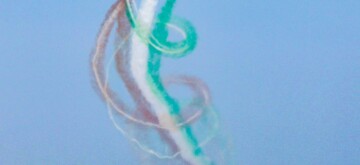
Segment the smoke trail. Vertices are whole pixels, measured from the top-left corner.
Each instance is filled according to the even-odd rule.
[[[162,81],[159,74],[161,59],[162,56],[167,57],[178,58],[184,56],[193,50],[196,44],[196,34],[194,29],[190,23],[185,20],[173,17],[171,13],[176,0],[167,0],[159,15],[155,17],[155,10],[159,0],[143,0],[138,11],[135,1],[127,0],[118,0],[110,9],[100,31],[92,58],[92,69],[94,74],[95,86],[110,108],[126,119],[136,124],[155,128],[163,141],[169,145],[173,154],[169,155],[160,153],[150,148],[140,140],[129,135],[115,120],[111,109],[109,112],[110,116],[116,127],[128,138],[136,144],[143,150],[161,159],[172,159],[180,155],[186,163],[195,165],[212,164],[201,148],[213,138],[218,127],[217,118],[216,114],[212,111],[210,95],[205,85],[200,81],[195,78],[184,76],[172,77]],[[120,40],[114,54],[116,67],[119,74],[136,105],[136,115],[132,114],[130,108],[112,91],[108,81],[108,69],[104,68],[105,49],[107,45],[107,41],[116,21],[118,25],[117,32]],[[184,106],[180,104],[167,92],[166,88],[162,83],[169,84],[176,84],[188,86],[195,94],[190,104]],[[202,118],[210,115],[214,121],[210,127],[212,130],[205,138],[199,141],[193,132],[192,125]],[[184,38],[181,42],[173,42],[167,41],[168,35],[168,26],[176,30],[181,33]],[[195,109],[199,111],[185,118],[180,112],[185,109]],[[110,62],[107,67],[111,66]]]

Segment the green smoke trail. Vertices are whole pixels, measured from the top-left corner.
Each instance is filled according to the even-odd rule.
[[[149,48],[148,70],[146,76],[147,82],[153,92],[157,97],[168,109],[172,118],[176,123],[180,123],[183,120],[180,116],[180,106],[178,102],[169,95],[161,81],[160,74],[161,58],[162,56],[174,58],[179,58],[185,56],[195,48],[197,40],[197,36],[194,28],[189,21],[179,18],[173,17],[172,13],[176,0],[167,0],[157,17],[154,29],[150,32],[145,28],[142,27],[141,23],[137,21],[130,3],[127,3],[126,12],[133,29],[144,43],[148,44]],[[197,157],[204,157],[204,154],[191,130],[190,126],[184,126],[179,128],[183,136],[191,146],[192,154]],[[169,32],[168,28],[170,25],[179,28],[184,34],[184,39],[179,42],[174,42],[168,41]],[[150,37],[147,35],[150,33]]]
[[[154,92],[158,96],[160,100],[166,104],[169,108],[170,112],[177,123],[182,122],[179,116],[180,111],[180,107],[176,100],[173,99],[168,93],[161,82],[161,78],[160,77],[159,72],[161,61],[161,56],[163,52],[159,51],[154,47],[150,47],[150,54],[149,58],[147,79]],[[172,43],[167,41],[169,33],[168,29],[166,25],[171,19],[171,14],[176,0],[168,0],[162,9],[160,13],[157,18],[158,20],[153,31],[153,35],[159,42],[164,44],[167,48],[171,50],[175,50],[181,48],[182,44],[187,45],[187,51],[182,52],[184,56],[188,52],[195,48],[196,42],[196,33],[193,31],[191,34],[191,38],[189,37],[187,38],[188,42],[180,42],[180,44]],[[181,128],[182,133],[187,135],[188,141],[194,146],[193,150],[195,155],[201,155],[203,154],[201,150],[198,146],[198,143],[191,131],[190,126],[185,126]]]

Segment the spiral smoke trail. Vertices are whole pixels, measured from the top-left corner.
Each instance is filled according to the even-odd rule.
[[[167,0],[165,4],[161,9],[158,15],[156,15],[156,8],[159,4],[159,0],[142,0],[139,9],[135,0],[118,0],[109,11],[98,35],[96,45],[92,55],[92,68],[95,85],[102,97],[108,105],[110,117],[117,129],[144,151],[161,159],[177,159],[181,158],[185,163],[193,165],[203,165],[214,164],[202,148],[213,138],[218,127],[218,123],[216,114],[211,106],[211,98],[206,85],[196,78],[188,76],[174,76],[167,78],[162,78],[159,72],[161,65],[161,57],[179,58],[188,54],[195,48],[197,39],[195,30],[191,23],[185,20],[172,16],[172,11],[176,0]],[[132,124],[155,129],[164,144],[171,150],[171,154],[161,152],[151,148],[140,138],[134,137],[124,129],[121,125],[117,123],[114,116],[114,112],[122,117]],[[113,61],[116,65],[116,69],[132,99],[134,100],[136,107],[134,110],[118,97],[118,93],[114,92],[109,83],[109,78],[108,71]],[[169,94],[167,90],[168,86],[173,84],[182,85],[187,87],[193,91],[194,95],[189,104],[183,105]],[[105,63],[106,50],[108,41],[115,24],[117,24],[116,32],[118,40],[115,51],[111,57],[110,63]],[[209,127],[212,131],[202,133],[207,135],[199,141],[194,127],[204,118],[213,120]],[[181,33],[184,39],[179,42],[174,42],[168,41],[169,32],[169,28],[173,29]],[[181,112],[187,109],[195,109],[196,111],[189,115],[185,115]]]

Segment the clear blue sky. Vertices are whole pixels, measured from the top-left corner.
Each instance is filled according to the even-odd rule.
[[[221,116],[222,123],[233,140],[236,165],[356,165],[360,163],[360,0],[309,0],[297,1],[285,0],[271,1],[249,0],[179,0],[175,14],[188,19],[198,28],[199,44],[195,52],[184,59],[163,64],[168,72],[184,73],[198,76],[207,82],[213,94],[214,103]],[[138,159],[129,143],[112,125],[107,115],[106,107],[93,90],[90,82],[89,55],[94,45],[96,35],[106,12],[114,0],[84,1],[63,0],[59,1],[39,0],[0,0],[0,133],[0,164],[8,165],[37,164],[85,164],[89,165],[108,164],[131,164]]]

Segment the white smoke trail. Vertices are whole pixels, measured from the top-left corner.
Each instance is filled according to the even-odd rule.
[[[181,155],[183,159],[187,161],[193,165],[200,165],[209,164],[208,160],[201,156],[196,156],[193,152],[193,146],[187,141],[179,127],[177,127],[175,122],[169,112],[169,107],[160,101],[156,95],[152,91],[151,87],[148,85],[147,80],[148,63],[149,55],[149,49],[147,43],[142,42],[141,38],[135,33],[134,33],[131,39],[131,56],[130,63],[131,71],[134,77],[135,82],[137,83],[144,96],[149,102],[153,108],[159,121],[160,125],[168,128],[170,136],[171,136],[178,147]],[[137,18],[140,24],[145,35],[148,36],[150,33],[154,18],[156,6],[159,0],[144,0],[139,9]]]

